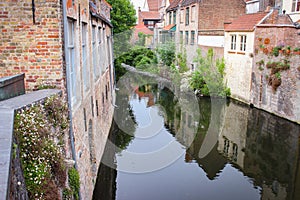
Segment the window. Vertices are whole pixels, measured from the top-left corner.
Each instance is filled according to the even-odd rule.
[[[196,18],[196,6],[192,6],[191,11],[192,12],[191,17],[191,21],[194,22]]]
[[[185,44],[188,44],[189,38],[189,32],[187,31],[185,31]]]
[[[195,42],[195,31],[191,31],[191,42],[189,42],[193,45]]]
[[[103,60],[102,63],[102,73],[104,73],[106,69],[107,63],[106,47],[106,35],[105,28],[103,28],[102,31],[102,54],[101,54],[103,59],[101,60]]]
[[[180,23],[183,23],[184,21],[184,10],[182,10],[184,9],[180,10]]]
[[[101,60],[102,58],[102,48],[101,44],[102,40],[102,31],[101,27],[98,27],[98,66],[97,66],[99,69],[99,74],[102,70],[101,69],[102,63],[103,65],[103,60]]]
[[[146,23],[148,28],[151,30],[153,30],[154,26],[154,21],[147,21],[147,23]]]
[[[236,35],[231,35],[231,48],[229,49],[233,50],[236,50]]]
[[[176,24],[176,11],[173,11],[173,24]]]
[[[109,67],[111,64],[111,53],[110,48],[111,50],[110,45],[111,47],[110,42],[110,38],[111,37],[107,36],[107,47],[106,45],[107,51],[108,63],[107,67]]]
[[[240,38],[240,51],[246,51],[246,35],[241,35]]]
[[[186,12],[185,25],[189,25],[189,8],[190,7],[186,8]]]
[[[95,82],[99,77],[100,73],[99,74],[98,61],[97,63],[98,59],[97,49],[96,34],[96,26],[92,26],[92,55],[93,62],[94,78]]]
[[[82,23],[82,70],[84,90],[87,91],[89,88],[89,76],[88,71],[89,65],[88,67],[87,52],[87,25],[86,23]]]
[[[76,76],[75,57],[76,52],[75,45],[75,21],[73,20],[68,19],[68,44],[67,48],[68,48],[66,57],[67,56],[68,57],[70,76],[70,88],[72,100],[72,105],[75,101],[76,103],[76,88],[77,90],[76,83]]]
[[[180,43],[183,42],[183,31],[180,31]]]
[[[292,5],[292,12],[296,12],[300,11],[300,0],[293,0]]]
[[[169,14],[169,24],[173,23],[172,22],[172,13],[171,12],[167,13]]]

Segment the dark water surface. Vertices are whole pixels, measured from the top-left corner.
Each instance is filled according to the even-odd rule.
[[[99,170],[93,198],[109,200],[113,199],[122,200],[169,200],[202,199],[206,200],[229,199],[251,200],[256,199],[300,199],[299,135],[300,126],[260,110],[254,109],[237,102],[206,98],[198,99],[198,110],[186,103],[182,103],[181,99],[165,88],[161,89],[156,85],[146,85],[137,89],[130,95],[119,93],[117,97],[117,104],[115,121],[112,126],[109,139],[114,145],[107,145],[103,158],[106,165],[101,164]]]

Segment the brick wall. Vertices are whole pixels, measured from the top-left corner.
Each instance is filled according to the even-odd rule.
[[[267,28],[257,27],[255,37],[255,52],[252,76],[251,97],[251,101],[256,107],[261,108],[275,114],[293,121],[300,123],[300,89],[300,55],[295,54],[292,52],[289,54],[281,53],[276,58],[271,52],[273,47],[277,46],[280,44],[284,44],[284,46],[291,46],[292,51],[296,47],[300,47],[300,36],[297,34],[300,30],[290,27],[271,27]],[[266,64],[269,62],[279,62],[283,63],[287,61],[291,68],[279,72],[281,76],[281,85],[274,91],[270,85],[268,85],[268,78],[271,74],[271,69],[267,69]],[[268,53],[263,53],[262,49],[258,47],[262,44],[268,49]],[[264,63],[260,68],[258,63],[263,60]],[[271,42],[265,44],[266,38]]]
[[[204,0],[199,3],[199,21],[198,28],[199,30],[208,29],[224,29],[224,22],[229,22],[236,18],[237,17],[243,14],[245,14],[245,9],[246,5],[244,1],[240,0]]]
[[[60,1],[54,0],[35,1],[35,17],[33,17],[32,5],[31,1],[25,0],[21,0],[19,1],[2,1],[0,4],[1,9],[0,14],[0,29],[1,33],[0,48],[0,77],[18,74],[21,73],[25,73],[25,86],[27,90],[32,90],[36,89],[38,85],[54,85],[61,89],[64,87],[64,79],[62,43],[62,11]]]

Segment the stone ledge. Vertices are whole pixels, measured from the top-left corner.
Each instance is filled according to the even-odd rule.
[[[14,110],[12,109],[6,109],[0,108],[0,148],[1,146],[0,153],[0,175],[1,179],[0,184],[0,200],[2,200],[6,199],[9,195],[10,173],[11,154],[12,144],[13,126]]]
[[[17,110],[27,106],[38,102],[46,98],[47,97],[57,94],[61,94],[61,90],[55,89],[46,89],[44,90],[40,90],[32,92],[19,96],[9,99],[5,100],[0,102],[0,110],[1,108],[12,109]]]

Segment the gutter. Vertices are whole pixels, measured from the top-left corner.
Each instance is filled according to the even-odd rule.
[[[75,168],[77,169],[76,153],[75,149],[74,140],[73,123],[72,112],[71,91],[70,89],[71,84],[70,83],[71,81],[69,65],[69,60],[68,56],[65,55],[64,58],[65,56],[66,71],[67,93],[69,112],[69,118],[70,122],[69,127],[70,125],[69,132],[71,145],[72,157],[75,162]],[[67,4],[66,0],[63,0],[63,19],[64,37],[64,55],[68,50],[67,48],[68,44],[68,30],[67,25],[68,27],[67,15],[66,10],[67,10],[66,6]]]

